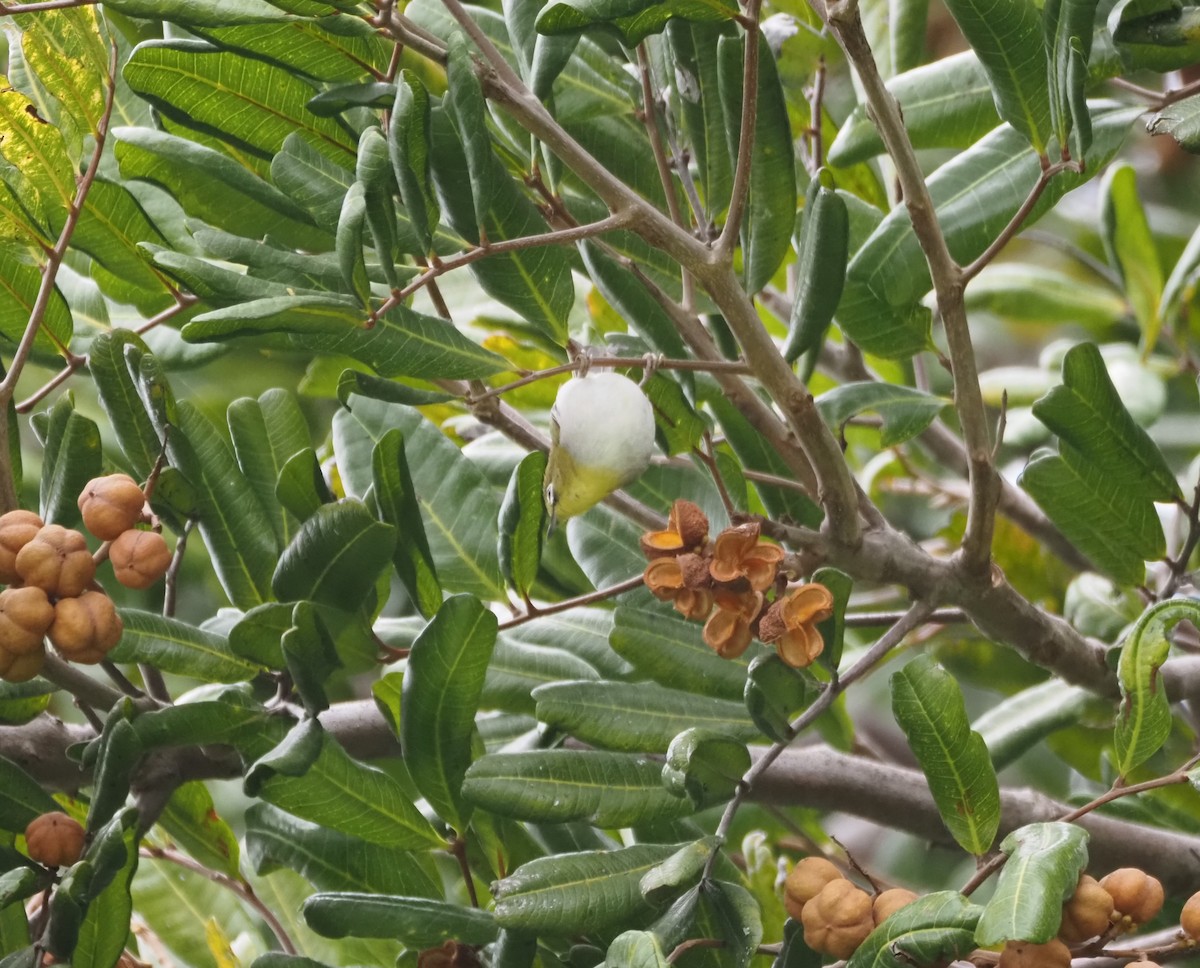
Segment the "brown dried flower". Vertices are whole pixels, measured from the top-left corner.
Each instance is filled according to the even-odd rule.
[[[673,602],[677,611],[688,619],[705,619],[712,610],[713,600],[712,593],[707,586],[711,583],[703,560],[697,555],[690,554],[677,557],[663,557],[651,559],[644,573],[644,581],[648,589],[660,600]]]
[[[752,638],[751,626],[763,607],[762,592],[750,591],[738,594],[720,590],[713,593],[717,609],[708,620],[704,628],[703,636],[706,643],[722,658],[736,658],[746,651]]]
[[[676,555],[698,549],[706,543],[708,537],[709,523],[707,518],[698,506],[684,499],[677,499],[672,505],[667,530],[644,533],[640,541],[642,552],[649,559]]]
[[[783,548],[760,540],[761,526],[755,522],[726,529],[718,535],[714,544],[710,573],[715,581],[728,583],[743,578],[749,582],[751,589],[757,592],[765,592],[774,582],[778,565],[784,555]]]
[[[775,644],[779,655],[785,663],[795,668],[805,668],[819,656],[824,648],[824,641],[816,625],[833,615],[834,598],[829,589],[818,583],[809,582],[794,589],[772,605],[760,623],[759,636],[762,641]]]

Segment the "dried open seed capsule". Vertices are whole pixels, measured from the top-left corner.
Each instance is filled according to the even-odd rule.
[[[59,867],[74,864],[82,855],[86,835],[83,826],[63,812],[47,812],[30,822],[25,831],[28,855],[32,859],[48,867]]]
[[[104,592],[89,591],[76,598],[63,598],[55,605],[55,618],[47,633],[51,642],[64,657],[74,662],[86,664],[97,664],[119,641],[124,627],[112,601]]]
[[[801,920],[804,927],[804,940],[811,949],[840,958],[849,958],[874,928],[871,896],[845,879],[839,878],[826,884],[817,895],[805,904],[801,912]]]
[[[43,646],[43,638],[54,618],[54,607],[49,601],[45,591],[35,586],[9,588],[0,593],[0,648],[15,656],[25,656],[41,650]]]
[[[84,488],[77,501],[85,526],[94,535],[102,540],[114,540],[122,533],[134,527],[140,521],[145,501],[145,496],[140,486],[127,474],[114,474],[92,479]]]
[[[52,597],[77,597],[93,580],[96,567],[83,535],[79,532],[51,524],[43,527],[17,554],[15,565],[18,576],[25,584],[37,586]]]
[[[45,526],[41,518],[33,512],[25,510],[13,510],[0,516],[0,582],[10,584],[19,580],[15,565],[17,553]]]
[[[130,529],[117,537],[110,546],[109,555],[117,581],[128,588],[143,589],[153,584],[165,574],[171,562],[171,551],[162,535],[156,532]]]

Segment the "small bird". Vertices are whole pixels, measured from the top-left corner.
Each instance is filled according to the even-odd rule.
[[[600,372],[570,379],[560,388],[551,412],[551,445],[544,481],[544,496],[552,532],[557,522],[582,513],[617,489],[635,481],[648,468],[654,448],[655,426],[653,408],[639,385],[631,379],[616,373]]]

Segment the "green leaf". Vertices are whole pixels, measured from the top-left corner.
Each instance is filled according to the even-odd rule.
[[[127,60],[121,73],[130,87],[166,115],[188,126],[200,126],[259,157],[269,159],[279,151],[288,135],[295,133],[312,138],[313,144],[334,161],[354,158],[355,138],[335,119],[317,117],[305,108],[315,89],[291,72],[192,40],[158,40],[139,43]]]
[[[370,285],[367,275],[363,248],[367,205],[364,185],[356,180],[344,196],[336,233],[336,249],[345,290],[354,294],[362,307],[368,306],[371,293]]]
[[[789,727],[792,719],[819,695],[819,687],[814,679],[807,673],[787,665],[778,654],[772,652],[757,656],[749,667],[744,693],[746,706],[756,726],[773,742],[788,742],[791,738]]]
[[[146,713],[136,718],[134,728],[143,748],[147,750],[161,746],[213,743],[232,743],[245,733],[261,732],[266,721],[266,714],[262,707],[235,693],[229,700],[200,700]]]
[[[283,466],[276,489],[276,494],[282,505],[298,519],[305,520],[325,503],[332,503],[335,499],[324,477],[320,463],[313,448],[307,448],[294,455]]]
[[[439,207],[430,182],[429,149],[431,140],[430,101],[428,92],[421,80],[412,71],[404,69],[397,76],[393,109],[389,130],[388,145],[399,193],[419,242],[421,254],[433,249],[432,233],[439,219]]]
[[[329,702],[324,686],[325,681],[342,665],[328,625],[311,601],[298,601],[292,612],[292,624],[279,640],[284,663],[294,682],[296,690],[308,714],[314,716],[328,708]],[[251,771],[247,772],[246,782],[248,788],[251,784]]]
[[[405,376],[421,378],[472,379],[497,373],[507,365],[502,358],[480,347],[448,323],[401,306],[394,307],[368,327],[363,309],[349,296],[314,294],[264,298],[197,315],[183,329],[184,338],[196,342],[220,340],[255,334],[271,334],[282,340],[285,346],[321,354],[350,356],[367,364],[383,377]]]
[[[1107,25],[1123,64],[1127,70],[1147,69],[1166,72],[1185,68],[1195,63],[1200,54],[1200,12],[1192,6],[1179,3],[1145,3],[1127,0],[1114,5],[1109,15]]]
[[[1034,415],[1109,479],[1158,502],[1183,500],[1180,488],[1162,453],[1149,436],[1134,420],[1118,395],[1099,349],[1092,343],[1082,343],[1071,348],[1063,358],[1062,369],[1063,383],[1033,404]]]
[[[548,750],[486,755],[471,765],[462,787],[463,797],[477,806],[497,815],[535,823],[562,823],[583,821],[598,827],[615,828],[655,823],[689,815],[693,810],[687,802],[669,794],[662,786],[659,765],[639,755],[581,750]]]
[[[474,719],[496,635],[497,619],[474,596],[458,595],[447,600],[414,643],[410,651],[403,684],[401,739],[405,752],[405,760],[414,783],[438,814],[459,831],[463,831],[470,812],[462,797],[461,786],[472,757],[472,740],[475,730]]]
[[[123,807],[129,794],[134,771],[142,759],[144,748],[137,733],[127,717],[131,711],[127,702],[112,707],[98,741],[88,750],[94,757],[95,778],[85,826],[91,830],[96,830],[111,820]]]
[[[848,419],[869,410],[878,413],[883,421],[880,433],[880,444],[885,447],[905,442],[922,433],[951,401],[908,387],[871,381],[844,384],[819,396],[816,401],[818,409],[827,423],[840,435]]]
[[[299,819],[262,802],[252,805],[246,814],[246,851],[255,872],[263,876],[281,867],[292,868],[320,890],[329,891],[367,890],[375,894],[398,894],[426,898],[440,898],[444,892],[431,857],[377,844]]]
[[[1074,825],[1057,822],[1029,824],[1014,831],[1005,838],[1000,848],[1009,857],[1001,872],[995,893],[986,905],[975,932],[975,944],[990,948],[1009,940],[1022,940],[1040,944],[1052,940],[1059,928],[1063,903],[1070,897],[1087,862],[1088,831]]]
[[[909,70],[888,80],[887,89],[899,101],[906,129],[915,148],[966,148],[992,130],[999,122],[987,77],[974,51],[964,51]],[[869,117],[865,104],[859,103],[839,130],[836,138],[829,148],[827,157],[830,164],[843,168],[862,162],[886,150],[876,127]]]
[[[167,672],[212,682],[237,682],[251,679],[261,670],[258,665],[247,661],[234,654],[225,638],[181,621],[138,609],[122,608],[119,612],[124,624],[124,631],[120,643],[110,654],[110,660],[120,663],[146,663]]]
[[[0,334],[16,345],[25,331],[40,289],[42,276],[38,269],[21,261],[15,252],[0,250]],[[45,315],[34,344],[36,351],[56,358],[70,342],[73,331],[71,310],[59,289],[55,287],[52,291]]]
[[[647,609],[620,606],[616,609],[610,643],[614,651],[628,661],[640,675],[648,677],[661,685],[722,699],[737,700],[742,697],[746,682],[746,672],[752,660],[765,651],[759,646],[753,646],[743,655],[734,660],[722,659],[703,641],[701,624],[686,621],[665,603],[656,601]]]
[[[58,810],[58,805],[32,777],[11,760],[0,756],[0,829],[22,833],[29,822],[41,814]]]
[[[303,911],[306,922],[318,933],[328,937],[347,937],[395,938],[408,947],[429,948],[451,939],[465,945],[486,945],[497,939],[498,931],[496,919],[486,911],[424,898],[385,896],[348,892],[333,894],[315,894],[305,901]]]
[[[442,604],[443,595],[421,517],[420,507],[404,449],[404,435],[399,429],[387,432],[375,447],[372,456],[372,473],[376,500],[382,518],[397,531],[392,564],[413,601],[424,616],[431,618]]]
[[[391,49],[389,43],[364,20],[351,16],[338,16],[326,4],[320,14],[332,13],[309,20],[293,19],[269,24],[261,23],[222,27],[192,26],[192,32],[223,48],[237,50],[257,59],[263,59],[323,82],[360,81],[366,70],[386,71]]]
[[[1066,685],[1055,678],[1017,693],[993,706],[973,724],[975,730],[983,739],[988,748],[994,768],[998,771],[1009,765],[1053,732],[1077,723],[1095,697],[1085,689]]]
[[[540,246],[492,254],[469,265],[477,284],[490,296],[517,313],[557,346],[566,344],[568,316],[574,302],[574,286],[567,257],[558,246]],[[432,112],[432,175],[446,217],[453,230],[475,246],[481,241],[473,196],[462,189],[472,178],[463,145],[444,109]],[[489,243],[515,239],[547,232],[546,222],[515,181],[493,155],[490,182],[493,188],[482,228]]]
[[[589,932],[631,921],[652,911],[638,888],[641,877],[677,851],[678,846],[642,844],[615,850],[564,853],[531,861],[493,885],[496,921],[502,928],[557,935]]]
[[[313,714],[294,724],[275,747],[258,758],[246,768],[243,778],[243,789],[248,797],[257,797],[263,783],[276,776],[293,777],[303,777],[320,755],[326,736],[325,732],[317,717]],[[312,707],[307,696],[302,693],[307,710],[312,714]],[[327,708],[327,701],[322,708]]]
[[[1175,264],[1164,286],[1160,303],[1160,324],[1174,325],[1178,316],[1192,300],[1195,295],[1197,279],[1200,275],[1200,226],[1191,237]]]
[[[543,489],[547,460],[545,453],[536,450],[524,457],[513,471],[500,509],[498,523],[499,538],[497,552],[501,571],[507,581],[520,596],[528,596],[536,578],[541,556],[546,517]]]
[[[893,711],[925,775],[943,821],[961,847],[976,855],[982,855],[990,848],[999,825],[1000,809],[998,782],[982,737],[970,729],[961,693],[955,680],[923,655],[912,661],[890,678]]]
[[[654,933],[649,931],[629,930],[617,936],[608,947],[604,962],[605,968],[669,968],[669,965]]]
[[[713,879],[701,882],[697,889],[697,902],[694,927],[701,936],[724,942],[719,957],[719,965],[735,968],[747,968],[764,934],[760,906],[751,893],[741,886],[731,882]]]
[[[41,10],[37,16],[14,16],[21,29],[20,46],[26,65],[63,107],[60,123],[67,129],[76,121],[93,133],[97,130],[104,111],[104,79],[107,75],[109,56],[102,38],[96,8],[77,9]]]
[[[1048,60],[1048,89],[1050,100],[1050,128],[1062,149],[1072,144],[1069,139],[1074,121],[1072,105],[1083,100],[1087,81],[1087,61],[1092,45],[1093,27],[1097,5],[1096,0],[1051,0],[1044,5],[1042,15],[1045,44]],[[1072,68],[1073,44],[1079,48],[1076,66]],[[1085,151],[1090,132],[1081,144]]]
[[[1162,526],[1152,503],[1143,491],[1133,490],[1094,464],[1068,444],[1060,445],[1060,455],[1046,454],[1035,458],[1023,470],[1018,481],[1070,540],[1102,571],[1124,585],[1138,585],[1144,581],[1144,561],[1162,558],[1166,550]]]
[[[1144,207],[1138,196],[1135,170],[1127,164],[1111,166],[1105,173],[1100,189],[1102,200],[1102,236],[1110,264],[1117,270],[1142,333],[1142,344],[1147,354],[1154,348],[1159,334],[1160,302],[1164,284],[1162,271]]]
[[[838,569],[827,566],[815,570],[810,581],[826,586],[834,597],[833,614],[816,625],[824,641],[824,648],[818,659],[819,663],[829,670],[831,674],[836,674],[842,655],[845,632],[845,614],[853,586],[853,580],[846,574]]]
[[[207,26],[220,27],[241,24],[263,24],[284,19],[285,15],[278,7],[263,0],[209,0],[200,6],[189,0],[115,0],[107,5],[128,16],[168,20],[184,26]]]
[[[371,469],[373,449],[388,431],[396,427],[403,433],[406,457],[413,476],[413,489],[420,504],[436,572],[443,586],[449,590],[470,592],[486,599],[504,599],[505,591],[496,556],[498,503],[483,473],[442,433],[416,409],[353,396],[350,410],[334,417],[334,446],[343,480],[350,483],[347,489],[361,496],[373,482]]]
[[[240,869],[240,851],[238,838],[230,826],[218,813],[211,795],[202,781],[188,781],[175,789],[158,822],[173,840],[192,857],[208,868],[236,877]]]
[[[1200,603],[1187,599],[1175,599],[1158,603],[1147,609],[1130,630],[1122,646],[1118,666],[1118,678],[1122,693],[1122,701],[1115,724],[1116,768],[1123,778],[1161,748],[1171,731],[1171,712],[1167,696],[1157,673],[1169,654],[1170,642],[1166,634],[1182,620],[1194,622],[1200,617]]]
[[[744,741],[753,738],[757,733],[742,704],[668,689],[652,683],[624,683],[598,681],[556,683],[540,687],[533,692],[537,705],[537,719],[559,728],[584,742],[615,750],[665,752],[676,735],[689,728],[699,725]]]
[[[25,682],[0,684],[0,725],[21,725],[34,719],[49,706],[52,697],[58,690],[57,686],[39,677]]]
[[[129,920],[133,910],[131,883],[138,866],[138,849],[139,833],[131,819],[127,824],[118,818],[114,831],[121,848],[119,871],[110,872],[111,879],[98,895],[91,898],[87,906],[87,912],[79,928],[78,940],[71,954],[71,964],[80,968],[112,968],[125,949],[130,933]],[[100,886],[94,883],[91,889],[96,890]]]
[[[905,207],[899,204],[852,257],[844,293],[835,318],[846,334],[868,352],[891,358],[906,357],[927,347],[929,314],[918,304],[930,287],[928,269]],[[1023,136],[1003,125],[930,175],[927,183],[952,254],[963,265],[980,255],[1016,214],[1042,171],[1036,155],[1029,151]],[[1102,168],[1118,148],[1133,118],[1131,110],[1105,102],[1092,102],[1094,140],[1083,175],[1069,173],[1053,178],[1024,222],[1028,226],[1065,194]],[[1038,75],[1045,81],[1044,64]]]
[[[975,52],[989,80],[998,113],[1040,153],[1044,151],[1050,131],[1050,111],[1047,55],[1038,8],[1026,0],[1006,0],[999,4],[984,4],[974,0],[949,0],[948,7]]]
[[[592,26],[604,26],[614,30],[626,45],[635,46],[648,36],[661,31],[669,20],[675,17],[698,22],[722,22],[736,17],[737,9],[722,0],[553,0],[543,8],[536,21],[536,27],[539,33],[552,35],[579,31]]]
[[[45,433],[41,434],[43,447],[40,493],[40,516],[45,523],[70,527],[79,523],[80,517],[77,500],[88,481],[102,473],[102,461],[100,431],[96,423],[75,410],[72,397],[66,394],[50,409]]]
[[[188,213],[214,226],[251,238],[270,236],[285,244],[319,252],[332,247],[332,232],[318,227],[309,215],[283,192],[220,152],[180,137],[145,127],[117,127],[113,131],[115,153],[122,177],[150,182],[168,191]]]
[[[596,679],[600,677],[594,667],[570,652],[552,645],[529,645],[502,635],[497,641],[488,669],[481,701],[481,708],[499,709],[516,713],[534,714],[536,706],[531,694],[534,689],[548,683],[567,680]]]
[[[983,910],[956,891],[940,891],[921,896],[890,917],[872,932],[853,954],[847,964],[847,968],[905,968],[914,964],[949,963],[964,955],[976,945],[972,934]]]
[[[675,796],[687,799],[699,809],[729,800],[751,764],[749,752],[744,744],[725,735],[708,729],[689,728],[672,739],[661,774],[663,787]]]
[[[758,33],[758,93],[747,202],[741,230],[744,287],[747,293],[756,293],[768,283],[789,251],[797,206],[795,160],[787,108],[775,61],[765,37]],[[717,43],[720,89],[730,156],[736,158],[741,116],[744,42],[740,38],[721,37]]]
[[[849,251],[849,215],[845,200],[834,189],[823,184],[829,175],[818,172],[810,182],[797,246],[796,295],[790,315],[788,336],[784,349],[784,357],[790,364],[805,353],[818,348],[823,343],[844,287]]]
[[[468,186],[475,206],[477,234],[485,228],[493,190],[491,182],[496,169],[487,124],[487,107],[476,71],[472,48],[462,33],[455,31],[449,39],[446,75],[447,82],[446,107],[462,144],[469,174]]]
[[[32,191],[46,213],[70,205],[75,193],[74,168],[59,128],[45,120],[30,99],[10,85],[0,93],[0,143],[3,147],[3,155],[10,165],[19,170],[22,187]]]
[[[1078,278],[1053,267],[1027,262],[1007,262],[991,265],[972,281],[966,292],[965,301],[969,313],[988,312],[1006,320],[1047,325],[1068,318],[1083,327],[1107,329],[1127,316],[1128,306],[1120,294],[1107,286],[1089,279],[1086,285]]]
[[[376,579],[391,561],[396,541],[395,527],[378,520],[360,501],[348,498],[333,504],[323,505],[302,524],[295,538],[280,557],[272,581],[273,592],[282,601],[311,600],[351,611],[360,607],[371,592]]]
[[[1193,96],[1181,100],[1158,112],[1148,124],[1148,129],[1152,135],[1166,134],[1175,140],[1184,150],[1194,154],[1200,152],[1200,96]]]

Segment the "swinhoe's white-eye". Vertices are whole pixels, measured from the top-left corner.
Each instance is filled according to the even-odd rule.
[[[598,372],[568,380],[559,390],[551,412],[551,445],[544,482],[544,495],[552,529],[561,521],[582,513],[613,492],[637,479],[648,468],[654,448],[655,424],[652,406],[638,384],[625,376],[609,372]]]

